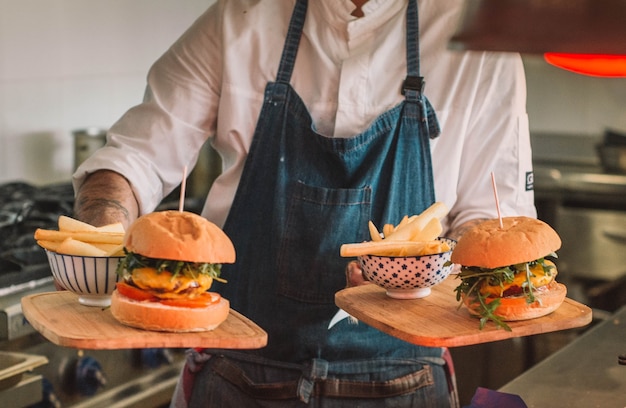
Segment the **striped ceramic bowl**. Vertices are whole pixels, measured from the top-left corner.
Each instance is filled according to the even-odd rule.
[[[46,250],[46,252],[52,273],[57,283],[69,291],[77,294],[79,302],[84,305],[91,306],[106,307],[110,305],[110,297],[118,280],[118,276],[116,270],[118,264],[122,257],[103,257],[81,256],[62,254]]]

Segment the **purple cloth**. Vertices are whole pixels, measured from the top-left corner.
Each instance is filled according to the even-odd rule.
[[[499,408],[503,407],[510,408],[527,408],[527,406],[518,395],[499,392],[479,387],[473,397],[470,405],[462,407],[465,408]]]

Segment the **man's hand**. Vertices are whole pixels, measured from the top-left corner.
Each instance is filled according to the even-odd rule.
[[[346,277],[347,287],[359,286],[360,285],[372,283],[363,278],[362,270],[358,262],[353,260],[348,263],[345,270]]]

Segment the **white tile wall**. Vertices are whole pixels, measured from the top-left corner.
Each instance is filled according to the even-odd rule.
[[[626,132],[626,78],[600,78],[580,75],[565,71],[549,65],[540,57],[524,57],[528,88],[528,100],[527,107],[530,120],[531,130],[539,132],[554,132],[572,134],[600,134],[608,127]]]
[[[146,72],[151,64],[213,0],[0,0],[0,182],[19,180],[42,184],[69,180],[73,166],[73,149],[72,130],[89,126],[108,127],[131,106],[142,99]],[[605,126],[626,128],[626,80],[587,78],[557,70],[534,58],[527,58],[529,112],[532,130],[581,134],[600,133]]]
[[[140,101],[143,95],[146,74],[150,65],[214,0],[0,0],[0,182],[19,180],[42,184],[69,180],[73,167],[73,147],[72,130],[90,126],[108,127],[130,107]]]

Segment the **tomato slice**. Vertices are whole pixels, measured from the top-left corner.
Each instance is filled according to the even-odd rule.
[[[205,292],[193,298],[186,298],[160,299],[153,294],[124,282],[118,282],[116,287],[120,294],[136,301],[145,301],[158,302],[165,305],[177,307],[202,308],[219,302],[222,296],[214,292]]]
[[[185,298],[163,299],[159,300],[159,302],[165,305],[179,307],[198,308],[202,308],[219,302],[221,298],[219,294],[212,292],[205,292],[200,295],[191,299],[192,298]]]
[[[120,294],[134,300],[139,301],[155,301],[159,300],[155,296],[148,292],[124,282],[119,282],[115,285]]]

